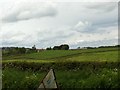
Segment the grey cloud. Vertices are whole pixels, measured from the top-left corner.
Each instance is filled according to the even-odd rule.
[[[118,17],[117,11],[118,13],[117,7],[118,3],[116,2],[112,2],[104,3],[106,2],[103,2],[99,3],[90,3],[88,6],[88,3],[85,7],[87,8],[84,10],[88,10],[90,13],[90,15],[87,15],[84,17],[88,19],[87,20],[92,24],[91,27],[88,27],[84,30],[81,32],[90,33],[95,33],[98,32],[96,33],[100,32],[98,30],[97,32],[98,28],[105,28],[113,26],[116,26],[117,28],[118,19],[117,15]],[[86,19],[84,19],[82,20],[85,21]],[[87,17],[90,17],[88,18]]]
[[[53,46],[62,44],[64,41],[64,39],[56,38],[52,38],[50,39],[40,40],[37,44],[38,46],[42,48],[53,47]]]
[[[98,2],[100,3],[92,4],[91,2],[91,5],[87,5],[86,8],[94,10],[97,10],[99,13],[99,11],[108,12],[113,11],[116,7],[117,9],[117,2],[107,2],[109,3],[102,2]]]
[[[57,15],[57,11],[55,7],[50,6],[46,7],[42,6],[44,7],[40,7],[36,6],[37,7],[34,6],[36,8],[32,8],[33,6],[28,6],[26,10],[26,8],[23,7],[25,6],[19,6],[21,7],[14,9],[14,7],[12,12],[11,10],[10,14],[8,10],[8,12],[2,19],[3,22],[14,22],[19,21],[32,19],[46,17],[53,17]]]
[[[51,32],[51,30],[46,30],[43,32],[38,32],[40,31],[36,32],[36,36],[38,37],[37,40],[37,42],[36,42],[38,46],[42,47],[43,48],[50,47],[51,46],[52,47],[56,45],[65,44],[66,40],[70,38],[70,37],[75,35],[75,31],[73,31],[70,27],[69,29],[67,28],[62,29],[64,30],[60,29],[55,29],[57,30],[53,29],[55,30]],[[66,32],[63,31],[66,30]],[[49,34],[51,35],[48,35]]]
[[[118,22],[120,28],[120,2],[118,2]]]
[[[15,41],[5,40],[3,41],[2,42],[2,46],[8,46],[17,45],[15,44],[19,43],[19,41]]]
[[[88,11],[88,14],[87,12],[83,15],[85,16],[79,19],[83,24],[82,26],[80,25],[76,28],[73,29],[77,31],[77,32],[88,33],[98,33],[103,31],[101,30],[100,32],[99,28],[107,28],[112,26],[116,26],[117,28],[118,19],[117,15],[118,17],[117,11],[118,13],[117,6],[117,2],[115,3],[110,2],[106,3],[104,2],[100,2],[102,3],[95,3],[83,4],[83,7],[87,7],[83,10],[86,11]],[[89,23],[84,23],[87,22]],[[79,21],[78,22],[79,24]]]
[[[117,27],[118,25],[118,23],[116,19],[110,19],[108,20],[104,19],[106,20],[101,20],[93,22],[87,22],[87,24],[83,22],[81,22],[85,25],[81,25],[83,26],[77,24],[78,26],[74,28],[73,29],[78,32],[87,33],[100,33],[104,32],[105,28],[112,27]],[[99,29],[102,28],[101,30]],[[104,27],[104,31],[103,29]]]
[[[84,22],[80,21],[75,25],[75,27],[73,29],[78,32],[84,32],[82,33],[86,32],[85,33],[90,31],[88,30],[92,30],[90,29],[94,27],[90,25],[92,24],[91,23],[87,21]]]
[[[94,47],[103,46],[116,45],[118,44],[118,39],[108,39],[110,40],[103,39],[105,40],[92,41],[86,41],[75,44],[77,45],[74,44],[70,45],[72,48],[83,47]]]
[[[106,3],[107,6],[101,4],[97,7],[96,3],[92,4],[86,8],[84,8],[79,2],[77,7],[76,4],[72,3],[74,7],[70,7],[66,5],[68,4],[67,2],[65,5],[61,6],[61,4],[58,4],[59,8],[52,7],[51,5],[47,5],[44,7],[39,6],[41,5],[36,6],[36,4],[32,5],[33,6],[29,5],[28,6],[29,2],[26,7],[22,6],[19,6],[20,8],[12,10],[6,14],[5,15],[3,19],[4,22],[14,22],[16,23],[4,23],[5,25],[2,31],[3,32],[10,31],[4,34],[4,36],[3,45],[7,45],[26,46],[31,46],[35,44],[38,48],[45,48],[50,46],[59,45],[64,43],[68,43],[71,47],[71,48],[77,48],[77,46],[88,46],[107,45],[111,45],[117,41],[115,40],[110,40],[117,36],[116,32],[117,28],[110,28],[113,27],[117,27],[117,9],[114,8],[114,5],[109,5],[109,3]],[[12,34],[17,32],[20,33],[20,31],[26,34],[24,35],[26,36],[18,36],[19,34],[16,35]],[[38,18],[43,18],[46,17],[56,17],[54,18],[47,18],[39,20]],[[29,20],[28,22],[15,22],[17,21],[22,21],[24,20]],[[30,20],[31,19],[36,19],[34,20]],[[7,24],[12,24],[10,25]]]

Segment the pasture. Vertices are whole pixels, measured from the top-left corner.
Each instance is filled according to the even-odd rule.
[[[119,71],[118,54],[119,53],[118,48],[95,48],[97,49],[93,49],[73,50],[50,50],[42,51],[38,53],[25,54],[19,55],[3,56],[3,61],[2,59],[3,68],[2,66],[3,72],[2,76],[3,78],[3,90],[5,89],[5,90],[9,88],[9,90],[17,89],[22,87],[28,90],[31,89],[37,89],[40,83],[40,82],[49,70],[51,68],[55,69],[55,73],[57,81],[59,88],[63,88],[61,89],[68,88],[82,88],[80,89],[87,88],[118,88],[120,83],[119,84],[118,78],[119,80],[118,71]]]

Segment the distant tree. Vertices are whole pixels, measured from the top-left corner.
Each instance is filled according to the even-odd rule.
[[[120,45],[115,45],[115,47],[120,47]]]
[[[46,50],[53,50],[51,49],[53,48],[50,47],[46,48]]]
[[[59,46],[55,46],[54,45],[53,50],[68,50],[69,49],[69,45],[65,44]]]
[[[84,48],[90,49],[94,49],[94,47],[86,47]]]
[[[69,45],[65,44],[64,45],[60,45],[60,49],[63,50],[68,50],[69,49]]]
[[[54,45],[53,50],[60,50],[60,46],[55,46]]]
[[[34,50],[36,50],[36,46],[35,45],[31,48]]]
[[[36,46],[35,45],[31,48],[33,49],[30,49],[30,52],[37,52]]]
[[[13,49],[12,47],[12,53],[15,54],[19,54],[19,50],[18,47],[14,47]]]
[[[25,54],[26,50],[23,46],[22,48],[18,48],[19,52],[19,54]]]
[[[26,53],[31,53],[35,52],[33,49],[29,48],[27,48],[26,51]]]

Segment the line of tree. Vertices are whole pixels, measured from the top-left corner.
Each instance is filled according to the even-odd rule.
[[[114,46],[101,46],[97,48],[109,48],[120,47],[120,45],[116,45]]]
[[[120,45],[117,45],[113,46],[105,46],[93,47],[82,47],[82,49],[89,49],[102,48],[109,48],[120,47]],[[81,49],[79,46],[77,49]]]
[[[50,48],[46,48],[46,50],[69,50],[69,45],[65,44],[63,44],[59,46],[54,46],[53,48],[49,47]]]
[[[19,47],[2,47],[2,55],[8,55],[19,54],[32,53],[37,51],[35,45],[31,48]]]

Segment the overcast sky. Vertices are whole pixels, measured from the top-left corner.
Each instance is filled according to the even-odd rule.
[[[31,47],[35,44],[37,48],[41,48],[52,47],[56,45],[67,44],[69,44],[71,49],[72,48],[83,47],[88,46],[92,46],[111,45],[116,45],[118,42],[118,0],[104,0],[104,2],[101,0],[98,3],[98,0],[85,0],[84,2],[80,2],[71,0],[71,2],[64,1],[64,2],[56,0],[50,0],[52,1],[44,0],[0,0],[0,21],[2,21],[0,24],[0,42],[2,46],[18,46]],[[110,2],[110,1],[114,1],[115,2]]]

